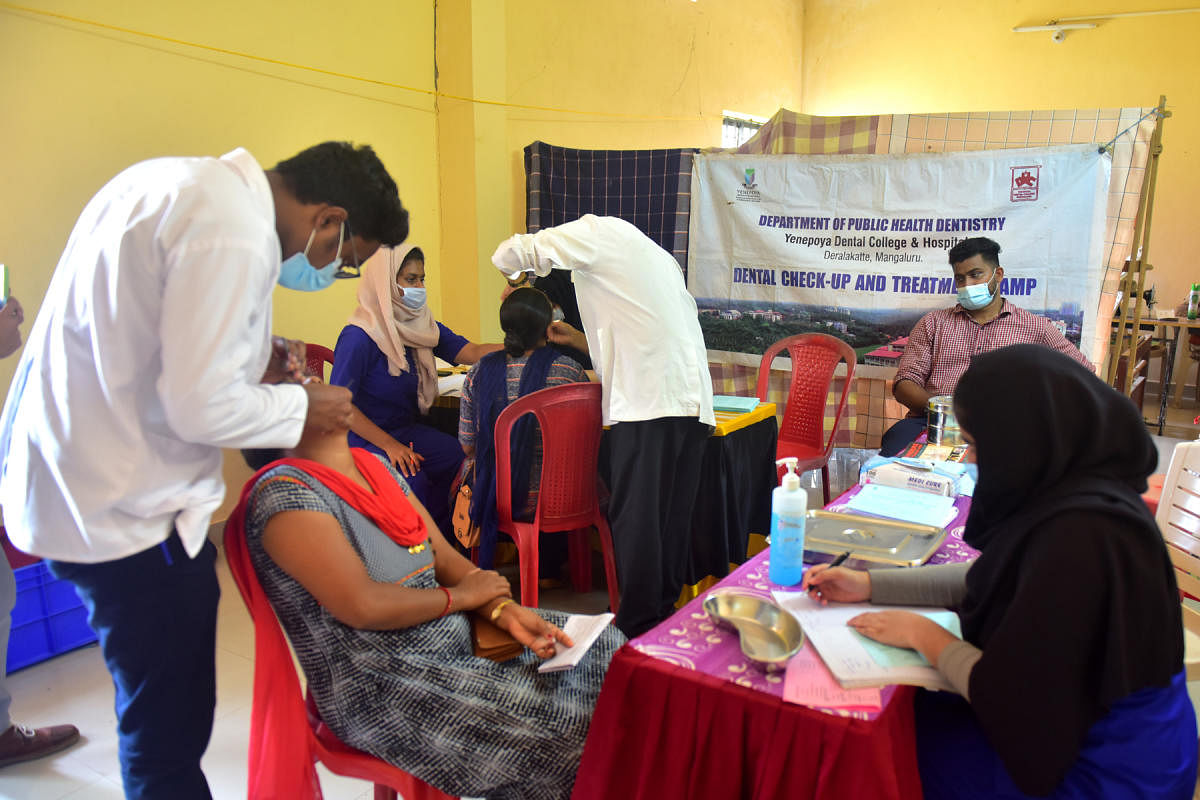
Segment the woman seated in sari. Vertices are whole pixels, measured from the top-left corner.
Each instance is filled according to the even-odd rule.
[[[499,309],[500,324],[505,334],[504,350],[486,355],[469,370],[463,385],[459,413],[459,441],[468,459],[475,459],[471,517],[480,527],[480,564],[490,564],[497,534],[494,429],[499,413],[517,398],[548,387],[587,381],[586,372],[578,362],[547,345],[547,331],[553,320],[551,302],[543,292],[533,288],[517,288],[506,296]],[[515,425],[512,440],[512,486],[514,515],[523,520],[532,519],[536,510],[541,472],[541,440],[536,421],[529,415]],[[557,582],[566,554],[566,536],[551,534],[539,540],[539,573],[545,581]]]
[[[322,720],[342,742],[391,763],[449,794],[498,798],[567,798],[570,794],[596,698],[612,654],[624,641],[618,630],[609,626],[575,669],[539,675],[537,664],[571,642],[562,631],[565,613],[526,608],[511,600],[509,582],[496,572],[476,568],[447,543],[429,515],[385,458],[347,445],[347,430],[320,432],[309,428],[285,461],[268,464],[249,481],[230,521],[230,562],[239,557],[240,542],[295,651]],[[498,663],[473,655],[470,614],[493,621],[529,649],[510,661]],[[256,466],[281,454],[248,450],[246,459]]]
[[[1015,345],[977,356],[956,387],[954,409],[978,466],[978,480],[963,538],[981,553],[974,563],[863,571],[815,566],[805,576],[804,586],[827,601],[950,606],[959,612],[963,640],[921,615],[899,611],[864,613],[848,623],[860,633],[885,644],[916,649],[956,687],[958,694],[918,691],[915,712],[920,776],[926,798],[1051,796],[1057,798],[1192,798],[1197,772],[1197,727],[1185,682],[1180,604],[1173,569],[1155,521],[1139,496],[1157,462],[1157,451],[1135,406],[1072,359],[1039,345]]]

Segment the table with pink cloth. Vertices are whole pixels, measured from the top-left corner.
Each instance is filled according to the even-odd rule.
[[[912,687],[888,686],[882,692],[883,708],[878,712],[846,712],[834,709],[816,709],[783,702],[783,672],[767,672],[742,656],[736,632],[717,627],[702,608],[704,593],[645,634],[632,640],[614,656],[592,720],[573,796],[574,800],[687,798],[693,800],[796,798],[920,798],[912,717]],[[769,549],[740,566],[713,588],[732,588],[766,597],[777,587],[768,580]],[[961,540],[970,499],[959,498],[944,542],[927,563],[965,562],[978,554]],[[827,510],[840,511],[858,490],[856,486],[829,505]]]

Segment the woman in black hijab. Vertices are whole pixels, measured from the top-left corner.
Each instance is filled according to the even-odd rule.
[[[914,648],[946,675],[962,696],[919,691],[916,712],[919,762],[926,797],[1192,798],[1197,771],[1197,728],[1182,668],[1182,625],[1173,570],[1155,521],[1139,496],[1156,464],[1156,450],[1134,405],[1073,360],[1039,345],[1016,345],[977,356],[955,389],[955,412],[980,470],[963,540],[982,552],[972,564],[863,572],[814,567],[804,582],[826,600],[948,605],[958,610],[964,634],[961,640],[923,616],[898,610],[861,614],[849,623],[862,634],[886,644]]]

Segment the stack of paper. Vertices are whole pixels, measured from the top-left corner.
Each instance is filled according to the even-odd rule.
[[[954,519],[958,512],[954,505],[955,498],[877,484],[866,484],[846,504],[846,508],[861,513],[943,528]]]
[[[570,615],[562,630],[575,643],[572,647],[562,650],[539,666],[538,671],[542,673],[562,671],[575,667],[614,617],[611,612],[597,615]]]

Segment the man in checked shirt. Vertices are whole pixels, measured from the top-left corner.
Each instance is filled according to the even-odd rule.
[[[1049,320],[1017,307],[1001,296],[999,289],[1005,273],[999,262],[1000,245],[984,236],[959,241],[948,253],[954,276],[958,302],[954,307],[932,311],[923,316],[912,329],[893,384],[894,398],[910,409],[909,414],[883,434],[880,455],[895,456],[916,439],[925,427],[927,403],[932,396],[951,395],[974,355],[1019,343],[1041,344],[1064,353],[1094,371],[1093,365],[1062,334]]]

